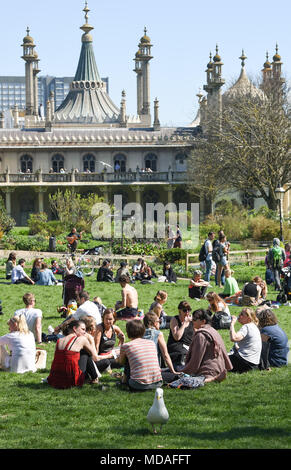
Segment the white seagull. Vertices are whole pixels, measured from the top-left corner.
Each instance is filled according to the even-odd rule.
[[[155,392],[155,396],[153,404],[149,410],[147,417],[147,419],[152,426],[153,430],[154,433],[157,434],[156,426],[154,426],[160,424],[160,432],[163,424],[166,424],[169,418],[169,414],[165,405],[163,397],[163,391],[161,388],[157,388]]]

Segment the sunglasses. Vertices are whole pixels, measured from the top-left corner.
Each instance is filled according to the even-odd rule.
[[[182,311],[186,313],[187,312],[191,312],[191,309],[187,308],[183,308]]]

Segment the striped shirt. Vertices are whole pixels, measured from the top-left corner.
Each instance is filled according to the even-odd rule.
[[[142,338],[138,338],[120,346],[122,350],[125,354],[129,362],[130,370],[130,377],[131,379],[143,384],[150,384],[158,382],[162,380],[161,372],[158,360],[156,347],[154,342]]]

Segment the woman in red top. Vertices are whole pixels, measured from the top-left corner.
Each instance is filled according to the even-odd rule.
[[[68,327],[67,335],[57,341],[54,359],[51,368],[47,381],[52,387],[63,389],[75,386],[82,386],[88,374],[94,384],[98,381],[98,371],[93,361],[97,360],[96,348],[88,340],[86,332],[86,327],[84,321],[71,321]],[[80,364],[80,352],[82,349],[86,350],[91,356],[82,355],[81,358],[88,358]]]

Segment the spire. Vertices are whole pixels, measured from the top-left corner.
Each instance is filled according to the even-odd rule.
[[[119,121],[120,111],[118,107],[113,103],[106,91],[105,83],[101,80],[96,63],[93,47],[93,39],[90,33],[94,28],[88,22],[89,18],[88,16],[89,10],[87,0],[83,10],[85,14],[85,23],[80,29],[85,32],[82,36],[82,44],[79,61],[74,79],[70,87],[70,91],[64,101],[55,112],[53,120],[54,124],[60,123],[77,124],[81,123],[101,126],[113,124],[117,126]]]
[[[242,48],[242,53],[240,57],[239,58],[241,61],[241,65],[243,69],[245,66],[245,61],[247,58],[244,53],[244,51]]]
[[[93,37],[88,33],[94,29],[94,27],[88,24],[88,12],[90,11],[88,7],[87,0],[85,3],[85,7],[83,10],[85,13],[85,19],[86,23],[79,28],[85,32],[82,36],[82,46],[78,65],[74,80],[77,81],[93,81],[100,82],[101,80],[95,59],[92,43],[93,43]]]

